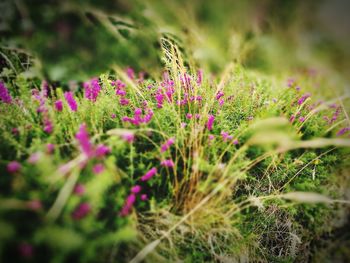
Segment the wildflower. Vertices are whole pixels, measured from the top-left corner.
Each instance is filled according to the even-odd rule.
[[[155,96],[155,98],[157,102],[157,108],[161,108],[163,107],[164,95],[159,91],[158,91]]]
[[[54,153],[53,152],[55,148],[55,145],[50,143],[49,142],[46,146],[46,150],[48,154]]]
[[[226,132],[222,131],[221,134],[222,137],[224,142],[229,141],[227,140],[231,140],[234,138]]]
[[[166,159],[168,160],[163,160],[161,163],[162,166],[167,167],[174,167],[174,162],[170,159]]]
[[[183,122],[182,121],[180,127],[183,128],[185,128],[187,125],[187,123]]]
[[[97,97],[98,96],[101,89],[101,88],[98,82],[98,78],[93,78],[88,82],[84,82],[83,85],[85,92],[85,98],[94,102],[96,101]]]
[[[111,114],[111,118],[113,119],[116,118],[116,114],[112,113],[114,114]]]
[[[239,142],[236,138],[233,142],[234,145],[238,145],[239,143]]]
[[[299,122],[304,122],[305,121],[305,117],[301,116],[299,119]]]
[[[108,154],[109,152],[110,154],[110,148],[102,144],[101,144],[97,146],[95,152],[95,156],[98,157],[102,157]]]
[[[312,95],[309,93],[304,94],[300,99],[299,97],[298,104],[299,105],[303,104],[306,100],[306,99],[310,97]]]
[[[85,188],[83,184],[79,184],[79,182],[74,188],[73,193],[79,196],[82,196],[85,192]]]
[[[21,168],[21,164],[19,162],[15,161],[11,161],[7,166],[7,171],[10,173],[14,173],[18,172]]]
[[[223,105],[225,101],[224,99],[220,99],[219,101],[219,105],[222,106],[223,106]]]
[[[129,67],[126,69],[127,76],[131,79],[134,79],[135,78],[135,74],[133,68]]]
[[[78,107],[77,103],[74,98],[73,95],[73,93],[69,91],[70,92],[66,92],[65,91],[64,96],[70,108],[73,112],[76,112]]]
[[[197,85],[200,86],[202,82],[203,76],[203,70],[198,70],[197,73]]]
[[[131,192],[135,194],[139,193],[142,189],[141,186],[137,185],[135,185],[135,186],[131,188]]]
[[[75,210],[74,210],[72,214],[72,218],[75,220],[79,220],[84,218],[85,217],[90,213],[91,209],[91,207],[89,203],[85,202],[77,206]]]
[[[141,177],[141,181],[147,181],[151,179],[157,172],[157,170],[154,166],[153,168],[149,170],[146,174]]]
[[[348,127],[346,127],[339,130],[336,135],[338,136],[342,136],[343,135],[349,131],[350,131],[350,126]]]
[[[287,81],[287,85],[288,87],[292,87],[295,83],[295,79],[293,78],[289,78]]]
[[[295,118],[295,115],[291,115],[290,119],[289,120],[291,123],[294,122]]]
[[[45,132],[49,134],[52,133],[53,129],[53,125],[51,121],[50,120],[46,118],[46,120],[44,120],[44,130],[43,128],[44,132]]]
[[[55,103],[55,107],[57,111],[61,112],[63,109],[63,104],[62,100],[57,100]]]
[[[214,139],[216,137],[214,135],[210,134],[208,137],[210,141]]]
[[[200,118],[200,114],[195,114],[195,118],[198,119]]]
[[[192,114],[188,113],[187,112],[186,117],[187,119],[191,119],[192,118]]]
[[[132,207],[136,200],[136,196],[133,192],[132,194],[130,194],[127,198],[123,207],[120,213],[121,216],[128,216],[126,215],[130,214]]]
[[[122,97],[119,101],[122,106],[125,106],[129,104],[129,100],[126,98]]]
[[[27,205],[28,208],[34,211],[38,211],[38,210],[42,209],[42,203],[38,200],[32,200],[28,202]]]
[[[95,174],[99,174],[103,172],[105,168],[103,164],[99,163],[99,164],[94,165],[92,169],[93,173]]]
[[[171,139],[168,139],[165,143],[161,145],[161,152],[163,152],[167,151],[170,147],[175,141],[175,139],[173,138],[169,138]]]
[[[13,129],[12,127],[12,132],[14,135],[18,135],[19,133],[19,129],[15,127]]]
[[[7,104],[11,104],[12,102],[12,98],[8,90],[5,85],[1,80],[0,83],[0,100]]]
[[[214,119],[215,121],[215,116],[210,114],[208,118],[207,127],[208,130],[211,131],[213,127]]]
[[[146,201],[148,198],[149,197],[145,194],[142,194],[140,198],[141,198],[142,201]]]
[[[31,154],[27,161],[28,163],[33,164],[37,163],[40,159],[42,155],[40,152],[36,152],[36,153]]]
[[[89,137],[85,124],[81,124],[79,130],[79,131],[75,136],[78,141],[80,145],[81,150],[87,157],[91,157],[93,154],[93,148],[91,143]]]
[[[33,246],[30,244],[26,242],[21,243],[18,247],[18,251],[21,257],[25,258],[29,258],[28,259],[32,257],[33,255]]]
[[[219,91],[216,96],[216,100],[218,100],[222,97],[224,96],[224,92],[223,91]]]
[[[125,133],[121,135],[122,139],[128,142],[128,143],[132,143],[134,141],[135,137],[133,133],[129,132],[125,132]]]

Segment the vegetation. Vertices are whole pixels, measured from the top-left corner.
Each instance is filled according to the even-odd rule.
[[[35,5],[18,1],[4,1],[5,14],[2,26],[4,37],[1,41],[0,124],[0,256],[3,261],[26,262],[316,262],[346,261],[350,257],[349,238],[342,229],[346,229],[348,212],[350,124],[348,113],[348,91],[344,88],[347,81],[347,55],[340,40],[335,41],[324,32],[321,39],[329,45],[321,48],[318,43],[301,44],[298,32],[322,28],[304,15],[310,4],[282,0],[278,5],[268,1],[256,6],[254,1],[228,3],[221,1],[118,1],[104,5],[96,1],[81,1],[39,2]],[[300,16],[309,27],[294,22]]]

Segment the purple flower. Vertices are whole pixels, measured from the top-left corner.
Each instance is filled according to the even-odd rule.
[[[65,91],[64,96],[69,106],[72,111],[76,112],[78,107],[77,103],[74,98],[73,95],[73,93],[69,91],[70,92],[66,92]]]
[[[299,122],[304,122],[305,121],[305,117],[301,116],[299,119]]]
[[[345,127],[341,129],[337,132],[336,136],[337,135],[338,136],[342,136],[343,135],[349,131],[350,131],[350,127]]]
[[[135,78],[135,74],[133,68],[129,67],[126,69],[127,76],[131,79],[134,79]]]
[[[191,119],[192,118],[192,114],[188,113],[187,112],[186,117],[187,119]]]
[[[57,100],[55,103],[55,107],[57,111],[61,112],[63,109],[63,104],[62,100]]]
[[[199,85],[200,86],[202,82],[203,76],[203,70],[198,70],[197,73],[197,85]]]
[[[170,159],[166,159],[168,160],[163,160],[161,163],[162,166],[167,167],[174,167],[174,162]]]
[[[141,198],[142,201],[146,201],[148,198],[147,194],[142,194],[140,198]]]
[[[224,142],[228,141],[233,139],[233,137],[226,132],[222,131],[221,134],[222,137]]]
[[[157,172],[157,170],[154,166],[153,168],[149,170],[146,174],[141,177],[141,181],[147,181],[151,179]]]
[[[88,157],[92,157],[94,153],[92,144],[91,144],[88,132],[87,131],[86,126],[85,124],[81,124],[78,132],[75,136],[79,143],[82,153],[83,153]]]
[[[85,192],[85,188],[83,184],[79,184],[79,182],[74,188],[73,193],[79,196],[82,196]]]
[[[122,97],[119,102],[121,102],[119,103],[123,106],[125,106],[129,104],[129,100],[126,98]]]
[[[108,154],[109,152],[110,154],[110,148],[102,144],[101,144],[99,145],[98,145],[95,151],[96,158],[97,157],[102,157]]]
[[[135,186],[131,188],[131,192],[135,194],[138,194],[142,189],[142,187],[138,185],[135,185]]]
[[[214,139],[216,137],[214,135],[210,134],[208,137],[210,141]]]
[[[213,115],[209,115],[207,124],[207,128],[210,132],[212,130],[214,121],[215,120],[215,116]]]
[[[112,119],[116,118],[116,114],[113,113],[111,116]]]
[[[129,132],[125,132],[125,133],[121,135],[121,138],[129,143],[132,143],[134,141],[135,137],[133,133]]]
[[[19,162],[15,161],[11,161],[7,166],[7,171],[10,173],[14,173],[18,172],[21,168],[21,164]]]
[[[83,202],[85,203],[82,203],[76,207],[72,214],[72,216],[74,220],[78,220],[82,219],[90,213],[91,209],[91,207],[89,203]]]
[[[216,96],[216,100],[218,100],[222,97],[224,96],[224,92],[223,91],[219,91]]]
[[[172,138],[168,139],[165,143],[161,145],[161,152],[163,152],[167,151],[170,147],[175,141],[175,138]]]
[[[85,90],[85,98],[94,102],[96,101],[97,97],[98,96],[101,89],[100,84],[99,86],[98,78],[93,78],[88,82],[84,82],[83,86]]]
[[[123,207],[120,213],[121,216],[128,216],[126,215],[130,214],[132,208],[134,203],[135,203],[136,199],[136,195],[133,193],[131,194],[127,197],[127,198]]]
[[[55,148],[55,145],[50,143],[49,142],[46,146],[46,150],[48,154],[54,153],[53,152]]]
[[[33,255],[33,246],[31,244],[24,242],[22,243],[18,246],[18,251],[21,257],[25,258],[29,258],[28,259],[32,257]]]
[[[103,164],[99,163],[99,164],[94,165],[92,169],[93,173],[95,174],[99,174],[103,172],[105,168]]]
[[[44,122],[44,130],[43,128],[44,132],[45,132],[49,134],[52,133],[53,129],[53,125],[51,121],[48,119],[47,118]]]
[[[310,97],[312,95],[309,93],[304,94],[302,97],[300,97],[298,101],[298,105],[300,105],[304,103],[306,99]]]
[[[0,100],[7,104],[11,104],[12,102],[12,98],[9,92],[4,83],[0,81]]]

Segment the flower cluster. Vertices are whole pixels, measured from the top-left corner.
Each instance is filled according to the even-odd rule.
[[[169,138],[166,142],[162,144],[160,148],[161,148],[160,151],[163,152],[167,151],[170,147],[170,146],[174,144],[175,140],[175,138]]]
[[[73,96],[73,94],[70,90],[69,92],[65,92],[64,95],[65,98],[71,110],[71,111],[76,112],[78,108],[77,102],[75,100]]]
[[[9,92],[4,83],[0,81],[0,100],[7,104],[11,104],[12,102],[12,98]]]
[[[101,90],[101,87],[100,87],[98,78],[92,78],[91,80],[83,83],[83,85],[85,92],[85,98],[92,101],[93,102],[95,102]]]
[[[123,122],[128,122],[137,126],[141,124],[142,123],[146,123],[150,122],[154,114],[152,109],[145,109],[146,113],[143,117],[143,110],[140,108],[136,108],[134,112],[134,117],[130,118],[132,117],[124,116],[122,119]]]

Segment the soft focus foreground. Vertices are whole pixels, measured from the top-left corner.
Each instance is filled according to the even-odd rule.
[[[342,37],[329,37],[320,24],[314,25],[303,16],[303,26],[293,20],[310,7],[305,4],[273,4],[268,1],[258,5],[238,1],[231,5],[196,2],[118,2],[108,5],[63,1],[54,13],[51,5],[44,2],[34,7],[17,1],[4,3],[7,11],[2,28],[5,36],[1,43],[0,122],[1,139],[0,150],[0,256],[3,261],[23,262],[178,262],[318,262],[345,261],[350,258],[350,239],[345,230],[349,227],[349,174],[350,119],[348,115],[347,58]],[[316,31],[329,46],[319,48],[317,40],[308,38]],[[292,13],[283,25],[279,25],[281,17],[287,10]],[[244,19],[234,18],[241,11],[248,12]],[[329,8],[326,0],[319,9]],[[19,26],[13,21],[21,17]]]

